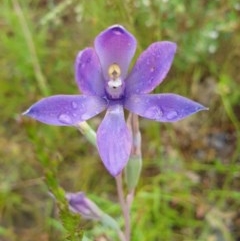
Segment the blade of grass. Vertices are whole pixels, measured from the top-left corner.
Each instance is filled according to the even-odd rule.
[[[18,17],[23,33],[25,39],[30,53],[30,58],[31,58],[34,71],[38,86],[42,94],[46,96],[49,95],[49,91],[47,86],[47,82],[42,72],[39,62],[35,46],[32,36],[23,12],[18,0],[12,0],[13,7]]]

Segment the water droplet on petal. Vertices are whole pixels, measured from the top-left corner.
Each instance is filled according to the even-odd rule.
[[[177,116],[178,118],[178,112],[174,110],[167,110],[166,117],[168,120],[174,120]]]
[[[83,120],[87,120],[91,118],[91,117],[88,113],[84,113],[81,118]]]
[[[148,84],[151,85],[154,79],[154,77],[152,77],[148,80]]]
[[[85,68],[85,63],[80,62],[79,67],[80,68],[82,69]]]
[[[70,116],[66,114],[61,114],[59,117],[59,121],[65,124],[72,124],[72,120],[71,116]]]
[[[150,71],[150,73],[154,72],[156,68],[155,66],[151,66]]]
[[[73,109],[77,109],[78,108],[78,104],[77,103],[73,101],[71,104]]]
[[[156,120],[160,119],[161,117],[162,119],[163,114],[162,110],[157,106],[154,106],[146,110],[145,115],[146,116],[149,118]]]
[[[140,89],[138,87],[135,92],[138,93],[140,92]]]
[[[136,96],[134,99],[134,103],[138,104],[140,101],[141,100],[140,97]],[[139,92],[139,89],[135,90]]]
[[[151,63],[150,59],[147,59],[146,64],[147,65],[151,65]]]

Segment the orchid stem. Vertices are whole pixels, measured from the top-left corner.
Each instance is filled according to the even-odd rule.
[[[124,233],[122,231],[118,231],[118,235],[120,240],[122,241],[126,241],[126,239]]]
[[[85,122],[82,122],[78,123],[76,127],[77,127],[77,128],[86,138],[89,142],[95,146],[96,146],[96,132],[92,129],[88,123],[84,121]]]
[[[126,241],[130,241],[130,234],[131,230],[130,225],[130,209],[128,203],[125,201],[124,196],[123,188],[122,173],[115,177],[116,181],[118,195],[120,204],[124,218],[125,224],[125,239]]]

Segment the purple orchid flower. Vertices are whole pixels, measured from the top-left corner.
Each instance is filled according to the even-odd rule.
[[[76,58],[75,69],[76,82],[83,95],[57,95],[42,99],[30,107],[24,114],[44,123],[52,125],[67,126],[74,126],[93,117],[107,109],[106,114],[97,131],[97,145],[100,156],[106,168],[112,176],[117,176],[125,166],[128,161],[130,155],[132,139],[130,132],[127,127],[124,117],[124,108],[140,116],[160,122],[173,122],[181,120],[190,115],[207,108],[198,103],[179,95],[167,93],[163,94],[149,94],[154,88],[162,82],[169,70],[173,60],[176,49],[176,44],[168,41],[157,42],[152,44],[141,54],[131,72],[128,75],[128,68],[136,49],[136,38],[123,27],[119,25],[114,25],[99,34],[96,38],[94,44],[94,48],[87,48],[81,51]]]

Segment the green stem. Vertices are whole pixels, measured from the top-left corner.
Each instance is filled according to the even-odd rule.
[[[84,121],[84,122],[77,123],[79,124],[76,126],[78,130],[82,133],[91,144],[95,146],[97,145],[96,142],[96,132],[92,129],[88,123]]]
[[[121,172],[119,175],[115,177],[116,181],[118,195],[120,204],[124,218],[125,224],[125,241],[130,241],[130,234],[131,230],[130,223],[130,213],[129,206],[127,202],[125,202],[123,189],[122,174]]]

